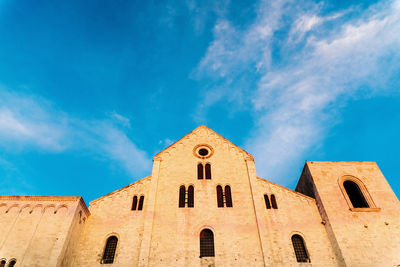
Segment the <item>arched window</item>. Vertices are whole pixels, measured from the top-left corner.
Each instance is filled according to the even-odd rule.
[[[206,179],[211,179],[211,165],[207,163],[205,166],[205,173]]]
[[[215,256],[214,247],[214,240],[213,233],[212,231],[208,229],[205,229],[201,231],[200,236],[200,257],[213,257]]]
[[[8,265],[8,267],[14,267],[16,263],[16,260],[11,260]]]
[[[104,264],[110,264],[114,262],[114,260],[118,239],[116,236],[110,236],[107,240],[103,255],[102,262]]]
[[[343,186],[344,187],[349,198],[353,206],[353,208],[369,208],[369,206],[361,191],[359,187],[355,182],[347,180],[348,181],[344,181]]]
[[[268,195],[266,193],[264,196],[265,204],[267,209],[271,209],[271,207]]]
[[[305,246],[303,238],[299,235],[296,234],[291,237],[294,250],[296,256],[297,262],[310,262],[310,260]]]
[[[186,190],[184,185],[182,185],[181,187],[180,185],[179,194],[179,207],[181,208],[185,207],[185,200]]]
[[[144,200],[144,196],[140,196],[138,208],[138,210],[142,210],[143,208]]]
[[[194,188],[191,184],[188,188],[188,205],[189,209],[190,207],[194,207]]]
[[[271,204],[273,209],[278,209],[278,208],[275,196],[273,193],[271,196]]]
[[[225,188],[225,195],[226,207],[232,207],[232,203],[231,190],[230,186],[226,185]]]
[[[200,162],[197,166],[197,169],[198,179],[203,179],[203,166]]]
[[[221,186],[219,184],[216,188],[217,192],[217,203],[218,207],[224,207],[223,196],[223,191]]]
[[[5,267],[6,263],[6,260],[1,260],[0,263],[0,267]]]
[[[132,204],[132,208],[130,209],[135,210],[136,210],[137,206],[137,202],[138,202],[137,196],[134,196],[133,199]]]

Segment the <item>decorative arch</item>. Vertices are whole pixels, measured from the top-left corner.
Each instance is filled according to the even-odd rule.
[[[42,204],[38,204],[36,205],[32,208],[31,213],[35,213],[37,211],[41,212],[45,211],[43,210],[43,206]]]
[[[54,214],[56,209],[55,205],[53,204],[49,204],[51,205],[48,205],[44,207],[44,211],[43,211],[46,216],[49,216],[50,214]]]
[[[365,185],[360,179],[350,175],[345,175],[338,179],[338,183],[342,193],[351,211],[379,211],[381,208],[377,208],[368,190]]]
[[[1,258],[0,261],[0,267],[5,267],[6,263],[6,259],[5,258]]]
[[[1,203],[0,206],[0,213],[5,213],[7,210],[7,204],[5,203]]]
[[[68,206],[64,204],[60,205],[59,205],[55,211],[54,213],[56,214],[57,213],[66,211],[65,212],[69,211],[68,210]]]
[[[21,207],[19,211],[19,212],[28,211],[29,210],[30,212],[31,208],[30,210],[31,205],[30,204],[26,204],[22,206]]]
[[[10,206],[6,211],[6,213],[8,213],[13,209],[15,208],[16,210],[20,211],[18,210],[19,206],[18,204],[14,204]]]

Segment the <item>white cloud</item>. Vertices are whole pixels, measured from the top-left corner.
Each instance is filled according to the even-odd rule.
[[[97,120],[90,119],[86,120],[79,119],[59,110],[48,102],[38,97],[22,95],[6,91],[0,89],[0,146],[11,151],[18,151],[26,149],[39,149],[46,152],[59,153],[69,150],[77,151],[77,153],[92,154],[98,158],[110,161],[110,163],[117,163],[131,175],[142,175],[151,170],[151,161],[148,157],[145,152],[139,149],[119,126],[130,128],[130,120],[114,111],[111,115],[112,120],[109,119]]]
[[[303,12],[296,18],[297,10],[296,3],[287,1],[262,1],[261,5],[266,9],[260,9],[255,23],[245,30],[240,32],[230,26],[221,34],[216,28],[215,37],[198,68],[199,74],[216,66],[224,80],[235,80],[239,73],[256,69],[252,74],[257,77],[256,89],[250,94],[249,101],[253,109],[257,123],[247,143],[247,149],[255,155],[258,173],[267,177],[277,178],[285,173],[289,165],[299,161],[304,162],[304,155],[310,148],[319,144],[332,126],[339,121],[336,115],[350,97],[361,97],[366,91],[368,95],[380,93],[384,90],[399,91],[390,78],[400,70],[400,0],[376,4],[366,10],[356,19],[337,22],[334,28],[324,28],[314,35],[314,29],[323,27],[324,22],[333,21],[348,11],[322,16],[311,15],[305,16]],[[309,36],[304,46],[298,46],[293,50],[284,51],[288,57],[287,64],[277,66],[270,58],[274,41],[284,46],[293,40],[296,31],[297,42],[309,32]],[[285,37],[276,37],[274,32],[288,26],[290,30]],[[282,19],[283,15],[288,16],[292,15],[295,19],[288,25]],[[228,90],[239,90],[228,82],[224,82]],[[234,70],[240,65],[239,72]],[[228,20],[224,25],[230,25]],[[223,34],[229,34],[227,39]]]
[[[112,111],[110,115],[112,119],[113,119],[118,123],[125,127],[130,128],[131,124],[130,123],[130,119],[120,114],[115,111]]]

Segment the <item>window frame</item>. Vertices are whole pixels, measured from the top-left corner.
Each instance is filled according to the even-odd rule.
[[[266,209],[270,209],[272,208],[271,205],[270,200],[268,194],[264,194],[264,200],[266,208]]]
[[[203,163],[199,162],[197,165],[197,180],[204,180],[204,167]]]
[[[348,206],[350,211],[355,212],[377,212],[381,210],[381,209],[376,206],[364,183],[358,178],[351,175],[344,175],[338,179],[338,184],[344,198]],[[357,208],[354,207],[349,197],[345,188],[344,187],[344,182],[347,182],[345,181],[350,181],[355,183],[357,185],[369,207]]]
[[[114,264],[118,255],[119,245],[120,240],[120,236],[118,234],[114,233],[111,233],[107,235],[104,240],[103,243],[104,244],[102,250],[100,263],[102,264],[106,264],[106,265],[110,264]],[[104,255],[108,240],[112,237],[116,237],[117,239],[117,241],[114,254],[113,261],[112,263],[104,263]]]
[[[272,209],[278,209],[277,201],[276,198],[275,194],[270,194],[270,198],[271,204]]]
[[[179,198],[178,207],[181,208],[185,208],[186,198],[186,187],[185,185],[181,185],[179,188]]]
[[[199,239],[200,246],[199,247],[199,258],[208,258],[215,257],[215,235],[214,231],[210,228],[209,227],[205,227],[201,229],[198,235]],[[213,234],[212,235],[213,255],[202,255],[202,248],[201,235],[203,231],[209,231]]]
[[[137,209],[138,203],[138,199],[137,195],[134,195],[132,198],[132,204],[131,209],[132,211],[136,211]]]
[[[6,266],[9,267],[14,267],[16,265],[17,261],[15,258],[11,258],[13,259],[9,260]]]
[[[194,187],[193,185],[189,185],[187,191],[187,207],[190,208],[194,208]]]
[[[143,210],[144,206],[144,195],[140,195],[138,203],[137,210],[139,211]]]
[[[223,195],[225,198],[225,207],[230,208],[234,207],[233,206],[232,192],[231,187],[230,185],[225,185],[223,193]]]
[[[217,207],[220,208],[224,208],[224,196],[223,187],[221,185],[217,185],[216,187],[217,203]]]
[[[304,236],[300,233],[299,232],[295,232],[290,235],[290,242],[293,249],[293,252],[297,263],[311,263],[311,259],[310,254],[307,248],[307,244],[306,244]],[[296,250],[293,243],[293,237],[294,237],[297,236],[301,239],[305,254],[306,254],[306,261],[299,261],[298,256],[296,253]]]

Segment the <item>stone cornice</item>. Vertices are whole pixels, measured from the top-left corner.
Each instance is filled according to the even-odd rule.
[[[73,202],[82,199],[80,196],[27,196],[7,195],[0,195],[0,200],[20,201],[51,201],[55,202],[64,201],[69,201]]]

